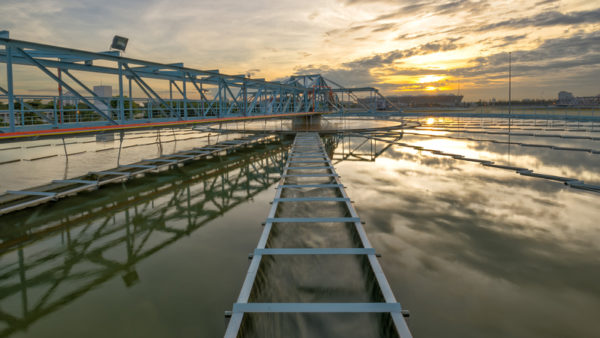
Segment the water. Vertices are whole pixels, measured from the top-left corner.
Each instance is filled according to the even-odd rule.
[[[415,337],[595,337],[600,330],[597,317],[600,312],[600,288],[596,282],[600,264],[597,257],[600,250],[599,195],[568,188],[560,184],[518,175],[513,172],[483,166],[402,147],[395,147],[373,162],[341,162],[337,168],[356,204],[372,243],[382,254],[381,263],[397,297],[411,313],[409,324]],[[527,154],[511,155],[511,163],[518,166],[531,157],[550,168],[584,176],[598,182],[598,158],[584,162],[570,162],[560,150],[553,154],[532,152]],[[481,147],[478,142],[439,143],[439,145],[456,147],[489,158],[508,158],[507,148]],[[407,143],[418,142],[419,138],[410,140],[401,140]]]
[[[44,206],[2,217],[3,253],[0,263],[2,311],[14,317],[15,321],[4,321],[0,327],[0,335],[15,337],[107,337],[145,336],[150,337],[213,337],[223,334],[225,327],[223,311],[229,309],[241,286],[247,267],[247,255],[255,247],[272,193],[271,189],[282,169],[285,148],[272,146],[212,163],[186,166],[177,170],[132,181],[125,185],[116,185]]]
[[[2,239],[0,265],[0,337],[133,337],[211,337],[223,335],[226,325],[223,314],[235,302],[248,267],[247,255],[255,248],[284,159],[285,148],[273,146],[206,164],[198,164],[89,192],[51,204],[0,217]],[[516,173],[401,146],[386,147],[386,143],[348,137],[338,141],[333,161],[363,221],[371,243],[381,255],[380,262],[397,298],[411,313],[408,323],[415,337],[594,337],[600,330],[600,288],[597,282],[600,269],[600,211],[598,194],[573,189],[556,182],[522,176]],[[584,180],[589,183],[600,182],[599,154],[533,148],[488,142],[407,134],[400,142],[423,146]],[[307,300],[325,291],[333,299],[356,299],[355,290],[365,290],[365,275],[339,276],[350,281],[344,291],[330,279],[300,270],[278,272],[281,290],[262,289],[264,297],[286,296],[290,300]],[[346,332],[357,332],[353,323],[377,322],[376,316],[362,320],[343,315],[322,316],[294,315],[300,321],[296,333],[324,332],[330,320],[343,321]],[[345,246],[353,239],[341,236],[328,240],[313,235],[299,241],[297,229],[287,228],[269,243],[274,247],[294,243],[308,247],[328,243],[334,246]],[[56,179],[52,170],[13,184],[14,168],[1,165],[2,187],[24,188]],[[522,137],[518,142],[559,144],[599,149],[599,141]],[[287,294],[296,285],[281,281],[299,281],[295,276],[310,277],[315,288]],[[506,140],[508,136],[443,132],[448,136]],[[155,155],[135,151],[128,160]],[[289,322],[285,317],[265,315],[276,322]],[[54,159],[36,160],[42,168]],[[356,261],[339,263],[357,268]],[[594,131],[578,133],[595,136]],[[479,123],[481,119],[461,120]]]
[[[3,175],[0,181],[0,194],[6,190],[18,190],[48,183],[52,180],[59,179],[66,179],[86,174],[91,171],[99,171],[114,168],[121,164],[134,163],[146,158],[154,158],[184,150],[234,138],[239,135],[230,134],[222,135],[213,133],[194,131],[189,129],[165,129],[154,131],[126,132],[121,143],[119,133],[109,134],[115,138],[108,141],[97,141],[95,136],[70,137],[63,139],[47,139],[0,144],[0,171]]]

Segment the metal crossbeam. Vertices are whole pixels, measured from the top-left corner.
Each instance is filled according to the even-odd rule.
[[[142,162],[158,162],[171,163],[175,163],[179,162],[178,160],[168,159],[164,159],[159,158],[155,159],[142,159]],[[146,166],[149,167],[156,167],[154,166]]]
[[[331,174],[333,173],[327,174],[321,173],[318,173],[314,174],[286,174],[281,176],[282,178],[289,177],[336,177],[339,175],[335,174]]]
[[[134,164],[130,164],[128,165],[121,165],[118,167],[123,168],[133,168],[150,169],[154,169],[158,166],[154,165],[146,165]]]
[[[279,186],[279,188],[341,188],[344,186],[340,184],[284,184]]]
[[[291,160],[287,162],[290,163],[308,163],[327,163],[327,161],[325,160],[319,160],[321,161],[315,160],[305,160],[297,161]]]
[[[321,313],[399,313],[403,310],[399,303],[235,303],[233,306],[233,313]]]
[[[165,156],[167,157],[183,158],[192,159],[196,157],[196,156],[189,155],[175,154],[171,154],[173,155],[169,155]]]
[[[375,249],[373,248],[269,248],[265,249],[254,249],[254,255],[375,255]]]
[[[329,166],[323,167],[314,167],[309,166],[305,167],[288,167],[289,170],[316,170],[321,169],[321,170],[325,169],[329,169],[333,168]]]
[[[100,175],[112,175],[125,176],[129,176],[133,173],[129,172],[111,171],[93,171],[89,173],[91,174]]]
[[[20,195],[27,195],[42,196],[46,196],[51,197],[56,195],[58,193],[52,192],[47,192],[33,191],[29,191],[21,190],[19,191],[9,190],[5,192],[9,194]]]
[[[56,183],[71,183],[88,184],[95,184],[99,183],[97,181],[89,180],[72,179],[68,179],[66,180],[54,180],[51,182]]]
[[[305,158],[323,158],[325,157],[321,154],[315,155],[302,156],[304,155],[292,155],[294,154],[290,155],[290,159]]]
[[[305,157],[322,156],[323,156],[323,153],[321,152],[298,152],[294,151],[291,153],[291,157],[298,157],[302,156]],[[313,156],[308,156],[308,155],[312,155]],[[299,156],[297,155],[301,155]]]
[[[299,217],[295,218],[289,217],[285,217],[283,218],[267,218],[266,222],[269,223],[317,223],[340,222],[360,222],[360,218],[356,217],[313,217],[315,218],[309,217]]]
[[[348,198],[336,197],[300,197],[296,198],[280,198],[274,199],[274,202],[306,202],[325,201],[332,201],[341,202],[350,201],[350,199]]]

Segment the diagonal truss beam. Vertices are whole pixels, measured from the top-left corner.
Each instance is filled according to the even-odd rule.
[[[179,112],[174,110],[147,84],[143,81],[141,77],[125,63],[123,63],[124,68],[126,69],[138,84],[138,85],[146,87],[147,90],[163,105],[168,108],[168,110],[173,114],[171,115],[176,115],[180,120],[181,118]]]
[[[22,55],[36,66],[43,72],[55,81],[60,84],[76,96],[95,111],[106,119],[112,124],[116,125],[119,124],[90,101],[81,95],[73,88],[69,85],[60,79],[35,59],[28,54],[21,48],[16,48]]]

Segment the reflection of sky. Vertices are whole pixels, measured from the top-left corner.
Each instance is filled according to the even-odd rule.
[[[96,141],[95,136],[73,137],[65,138],[65,146],[62,139],[50,139],[0,144],[0,149],[18,147],[20,149],[0,150],[0,162],[19,159],[22,161],[0,165],[0,194],[7,190],[20,190],[39,185],[46,184],[53,180],[72,178],[86,174],[91,171],[107,170],[122,165],[159,157],[165,154],[169,154],[226,140],[240,136],[232,134],[217,136],[213,132],[211,137],[207,138],[207,133],[185,129],[169,130],[165,129],[158,131],[129,132],[125,134],[121,150],[119,153],[120,142],[118,133],[114,133],[114,140],[108,141]],[[47,159],[31,160],[42,156],[54,156]],[[69,157],[65,156],[65,147]],[[39,145],[43,147],[34,147]]]
[[[509,141],[508,135],[483,134],[440,131],[410,130],[403,138],[402,142],[472,158],[494,161],[495,163],[527,168],[539,173],[574,178],[592,184],[600,184],[600,175],[596,169],[600,164],[600,155],[582,151],[560,150],[538,147],[529,147],[516,144],[495,143],[488,140],[505,142]],[[593,139],[578,139],[525,136],[510,136],[510,142],[590,149],[600,151],[600,141]],[[552,133],[570,136],[577,134],[589,137],[598,137],[599,133],[591,131],[591,124],[586,124],[587,132],[557,131]],[[507,132],[506,128],[498,130],[481,128],[472,130],[484,130],[492,132]],[[442,123],[458,123],[457,119],[446,118]],[[518,120],[516,123],[533,125],[534,121]],[[467,137],[475,140],[456,139],[451,137]],[[512,131],[523,134],[527,131]],[[470,119],[474,123],[479,119]],[[497,122],[506,122],[506,120],[497,120]],[[437,121],[432,126],[438,126]],[[485,122],[491,122],[488,118]],[[427,120],[423,119],[425,125]]]
[[[367,221],[366,229],[374,247],[383,254],[382,265],[397,297],[404,307],[412,310],[409,322],[415,336],[488,337],[593,336],[600,328],[594,315],[600,312],[600,288],[596,282],[600,265],[598,261],[600,231],[597,195],[573,190],[553,182],[520,176],[510,171],[484,167],[478,164],[420,153],[411,148],[393,147],[374,163],[342,162],[338,170],[356,203],[360,216]]]

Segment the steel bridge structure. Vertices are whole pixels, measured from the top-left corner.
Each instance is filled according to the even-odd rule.
[[[328,113],[344,113],[350,109],[368,112],[375,111],[375,99],[382,96],[374,87],[346,88],[317,74],[293,76],[284,81],[276,82],[239,75],[222,74],[217,70],[201,70],[187,67],[182,63],[160,63],[124,57],[119,51],[93,52],[12,39],[7,31],[0,31],[0,62],[5,64],[6,89],[0,85],[0,139],[47,135],[61,135],[75,133],[170,126],[248,119],[286,117]],[[58,89],[58,95],[35,95],[17,93],[17,89],[23,86],[15,74],[15,68],[29,72],[27,76],[50,80]],[[99,76],[115,84],[117,93],[114,97],[100,94],[93,90],[93,85],[98,83]],[[358,101],[357,94],[372,98],[373,105],[365,105],[364,100]]]

